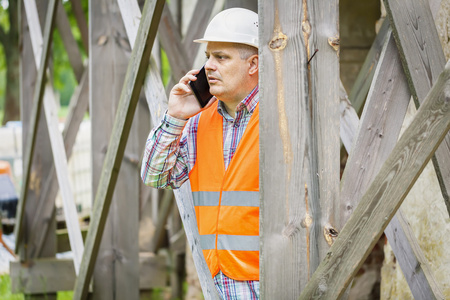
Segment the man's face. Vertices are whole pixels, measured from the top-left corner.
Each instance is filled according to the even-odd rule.
[[[205,65],[205,69],[210,87],[210,93],[226,103],[231,103],[235,102],[237,104],[246,97],[248,93],[246,83],[249,79],[249,63],[245,60],[241,59],[239,51],[232,43],[218,42],[208,42],[206,52],[207,61]]]

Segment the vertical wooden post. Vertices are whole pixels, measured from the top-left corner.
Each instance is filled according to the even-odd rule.
[[[103,165],[108,147],[127,68],[128,61],[131,51],[116,1],[110,0],[90,1],[89,37],[90,41],[90,102],[92,161],[92,186],[93,196],[97,192]],[[138,237],[139,203],[139,173],[134,166],[129,163],[123,163],[119,173],[103,235],[93,276],[93,299],[138,299],[139,295],[138,277],[139,261]],[[140,157],[136,152],[137,141],[132,134],[124,155]]]
[[[311,149],[309,144],[310,132],[310,117],[308,103],[308,55],[301,25],[307,26],[303,13],[306,6],[300,1],[279,1],[271,2],[259,1],[260,58],[259,63],[260,89],[260,195],[261,199],[260,224],[260,274],[262,299],[296,299],[300,294],[300,289],[306,285],[311,266],[311,256],[319,254],[313,248],[310,238],[313,212],[310,211],[310,196],[305,189],[311,187],[310,168]],[[318,264],[317,258],[314,264]]]
[[[339,67],[339,51],[340,47],[339,30],[339,9],[338,0],[312,0],[307,2],[308,6],[303,8],[303,12],[310,23],[310,31],[303,29],[309,61],[309,102],[311,109],[312,121],[311,166],[313,176],[317,176],[317,180],[312,181],[312,188],[318,191],[318,199],[314,198],[310,199],[310,205],[314,207],[312,217],[314,221],[315,233],[314,239],[318,247],[319,261],[324,258],[338,233],[339,212],[340,202],[339,192],[340,170],[340,135],[339,92],[340,88]]]

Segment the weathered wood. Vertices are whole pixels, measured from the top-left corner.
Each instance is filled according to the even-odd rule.
[[[47,177],[49,171],[47,167],[52,161],[50,142],[45,117],[42,109],[37,134],[39,137],[36,142],[35,150],[33,154],[33,164],[31,167],[31,184],[27,194],[27,204],[25,208],[25,219],[23,240],[21,241],[19,251],[21,260],[25,261],[30,258],[30,254],[28,250],[29,234],[39,228],[32,227],[32,221],[35,217],[36,205],[41,202],[41,193],[42,185],[39,179]],[[31,117],[33,103],[29,100],[33,98],[34,87],[36,82],[37,73],[31,41],[30,32],[30,27],[28,24],[25,9],[22,1],[19,1],[20,7],[19,21],[21,25],[20,38],[21,42],[21,70],[20,74],[21,82],[21,88],[20,99],[21,103],[22,137],[22,149],[24,158],[29,136],[29,132]],[[54,257],[56,253],[56,235],[49,235],[46,239],[41,255],[43,257]],[[45,15],[49,2],[38,0],[36,3],[40,12],[40,17],[41,27],[45,24]],[[46,220],[54,233],[56,229],[56,222],[54,216],[51,216]],[[23,168],[27,167],[23,164]]]
[[[187,182],[178,190],[174,190],[175,197],[185,230],[187,239],[191,247],[193,253],[194,261],[202,287],[203,293],[206,299],[219,299],[211,277],[211,274],[206,264],[200,245],[200,240],[195,216],[195,212],[189,182]],[[167,100],[164,88],[154,59],[151,59],[148,73],[147,73],[144,85],[144,89],[150,111],[153,124],[158,124],[167,108]],[[132,13],[123,14],[124,22],[131,39],[135,34],[130,33],[137,30],[137,22],[132,22],[141,19],[141,14],[136,2],[129,3],[128,10],[132,10]],[[124,1],[120,0],[118,4],[122,7]]]
[[[67,228],[63,229],[59,229],[56,231],[57,239],[57,243],[56,247],[57,249],[57,253],[68,252],[66,251],[71,251],[70,243],[69,238],[69,233],[67,229]],[[87,226],[83,226],[82,228],[81,226],[81,233],[84,241],[87,234],[87,230],[88,228]]]
[[[83,11],[81,3],[81,0],[70,0],[72,6],[72,10],[74,14],[79,30],[80,30],[81,38],[84,48],[87,55],[89,52],[89,33],[86,18]]]
[[[436,81],[443,69],[446,61],[438,35],[428,1],[414,0],[415,1],[393,0],[384,0],[386,10],[392,25],[394,35],[413,98],[417,107],[422,104],[430,89]],[[450,133],[436,152],[432,160],[447,209],[450,215],[450,167]]]
[[[72,291],[76,280],[74,265],[71,259],[39,259],[33,261],[28,264],[23,264],[16,261],[10,263],[11,291],[15,293],[44,294],[60,291]],[[166,257],[162,256],[157,256],[151,253],[141,252],[139,255],[139,289],[149,289],[153,288],[164,287],[166,283]]]
[[[367,94],[371,85],[376,67],[384,44],[385,44],[386,36],[389,26],[389,21],[385,20],[382,25],[371,47],[361,68],[350,92],[349,96],[350,100],[358,115],[360,115],[363,109]]]
[[[360,129],[354,145],[355,150],[351,153],[347,162],[342,181],[341,200],[342,205],[341,212],[341,227],[345,224],[367,188],[394,147],[397,141],[410,98],[410,94],[395,43],[390,28],[386,35],[387,39],[383,47],[375,73],[375,78],[368,95],[361,121]],[[441,294],[437,285],[433,284],[435,280],[430,272],[425,272],[429,279],[420,276],[406,275],[407,281],[416,299],[427,299],[440,298],[434,296]],[[422,267],[428,270],[428,264],[413,264],[415,270],[411,270],[411,263],[402,257],[404,250],[394,243],[392,247],[404,274],[410,274],[415,272],[423,274]],[[417,241],[413,235],[406,236],[403,231],[393,231],[390,224],[386,230],[389,240],[399,240],[405,246],[421,251]],[[421,297],[425,292],[426,298]]]
[[[59,188],[54,167],[52,166],[48,176],[44,180],[42,192],[42,197],[43,201],[39,201],[36,208],[32,228],[39,228],[39,230],[30,233],[28,249],[31,258],[39,257],[44,246],[47,236],[54,232],[49,226],[49,221],[54,212],[54,202]],[[89,80],[88,77],[88,68],[86,68],[80,83],[76,88],[69,104],[69,111],[64,124],[63,134],[64,145],[67,157],[70,159],[78,130],[88,107]]]
[[[59,5],[57,9],[56,20],[56,24],[65,48],[68,55],[69,61],[73,70],[77,82],[80,82],[82,76],[84,72],[84,67],[82,58],[80,50],[76,41],[72,33],[71,26],[67,15],[63,5]]]
[[[139,225],[139,185],[140,179],[136,164],[142,149],[137,149],[140,140],[136,137],[136,123],[141,122],[138,110],[133,115],[129,130],[128,141],[123,153],[123,160],[114,186],[107,219],[103,231],[93,276],[93,290],[92,297],[96,299],[139,299],[138,274],[139,263],[138,259],[139,247],[138,231]],[[125,78],[131,50],[116,0],[108,0],[106,1],[92,1],[89,14],[90,18],[90,59],[91,87],[90,98],[92,169],[92,194],[96,194],[102,173],[109,141],[115,136],[112,131],[114,120],[119,112],[119,101]]]
[[[412,123],[405,131],[375,178],[337,239],[302,293],[300,299],[336,299],[342,294],[380,236],[394,215],[423,169],[446,135],[450,128],[450,92],[448,88],[450,83],[450,63],[441,75],[416,115]]]
[[[309,20],[304,17],[302,12],[308,8],[298,1],[276,1],[259,5],[260,54],[259,58],[260,90],[260,235],[260,290],[262,299],[293,299],[298,297],[301,289],[308,281],[309,274],[319,262],[316,241],[311,240],[310,236],[316,237],[312,227],[312,217],[315,211],[310,211],[311,206],[309,200],[317,195],[311,196],[310,159],[311,152],[310,143],[311,131],[309,107],[307,103],[308,95],[308,79],[307,74],[308,46],[305,42],[309,37],[304,38],[302,30],[298,24],[302,24],[303,28],[309,28]]]
[[[174,202],[173,196],[173,192],[170,190],[165,190],[163,195],[162,200],[161,206],[158,212],[158,219],[156,225],[155,231],[150,244],[150,252],[157,253],[157,252],[161,246],[164,235],[165,227]]]
[[[198,51],[200,45],[198,43],[194,43],[193,40],[203,36],[203,34],[208,24],[209,23],[205,21],[210,17],[216,1],[206,0],[198,0],[194,9],[194,13],[192,17],[187,28],[186,33],[182,40],[183,47],[188,58],[189,58],[190,66],[192,66],[195,57]],[[257,8],[256,1],[251,1],[255,3]],[[247,0],[246,0],[246,2],[252,2]]]
[[[111,137],[95,199],[91,221],[86,243],[86,249],[84,254],[79,276],[76,282],[74,293],[74,299],[86,299],[89,284],[98,252],[111,201],[112,196],[123,156],[131,125],[140,92],[148,66],[153,43],[155,38],[161,14],[165,1],[161,0],[152,0],[145,3],[137,37],[138,42],[133,49],[123,87],[117,114],[112,131]]]
[[[74,257],[75,269],[77,274],[81,260],[83,249],[83,243],[80,230],[76,208],[68,177],[68,171],[66,154],[64,150],[64,145],[62,137],[59,130],[59,123],[57,115],[56,99],[49,81],[46,85],[44,95],[44,109],[53,157],[53,160],[57,176],[57,180],[61,188],[61,193],[63,201],[64,214],[69,232],[69,236]],[[40,57],[36,56],[40,53],[40,48],[43,42],[43,38],[41,33],[37,9],[36,6],[31,4],[28,0],[25,4],[25,8],[27,12],[27,18],[29,15],[28,23],[36,29],[33,36],[31,36],[31,40],[35,55],[35,62],[38,70],[41,64]],[[53,207],[53,198],[49,206]]]
[[[159,37],[161,44],[165,51],[169,60],[171,68],[171,74],[172,78],[176,83],[182,77],[191,69],[192,63],[188,63],[194,59],[194,57],[189,58],[181,42],[181,34],[178,30],[169,8],[166,6],[164,9],[163,14],[161,18],[161,25],[159,29]]]
[[[44,37],[41,57],[36,82],[35,91],[33,97],[33,108],[31,117],[30,128],[28,135],[27,147],[24,157],[24,169],[19,202],[17,207],[15,231],[16,241],[15,250],[17,254],[23,237],[24,215],[26,204],[28,190],[30,187],[30,180],[31,166],[33,162],[33,154],[36,143],[36,136],[44,95],[44,87],[47,79],[45,79],[50,52],[50,48],[52,39],[55,20],[56,7],[59,2],[55,0],[51,0],[48,7],[47,15],[44,30]]]
[[[398,262],[401,267],[415,300],[439,299],[446,299],[438,283],[435,278],[427,260],[424,255],[416,239],[412,230],[408,224],[400,208],[397,213],[392,219],[385,231],[384,231],[388,239],[389,243],[394,250],[395,256]]]
[[[316,180],[312,181],[312,188],[318,191],[318,198],[310,197],[309,201],[311,205],[313,223],[316,242],[318,246],[318,256],[320,261],[324,258],[336,236],[339,216],[340,154],[339,127],[340,123],[339,106],[340,83],[339,72],[339,51],[340,47],[339,32],[339,1],[321,0],[322,1],[313,0],[308,2],[307,12],[311,27],[306,47],[309,59],[309,75],[310,103],[312,119],[311,164],[312,173],[316,175]],[[314,57],[312,56],[317,49],[318,53]],[[304,186],[299,181],[299,186]],[[312,268],[311,274],[316,268]]]
[[[359,123],[359,119],[357,114],[351,103],[348,98],[348,97],[345,89],[341,81],[340,86],[340,137],[343,144],[347,152],[350,153],[352,145],[358,129]]]

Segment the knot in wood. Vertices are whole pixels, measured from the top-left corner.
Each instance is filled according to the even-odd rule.
[[[329,37],[328,40],[329,45],[336,51],[340,50],[339,49],[340,43],[340,41],[339,37]]]
[[[284,49],[286,47],[287,43],[287,36],[281,32],[278,32],[272,39],[269,43],[269,48],[273,51],[280,51]]]
[[[330,225],[328,225],[324,227],[324,235],[325,239],[330,246],[334,243],[334,241],[337,237],[339,233],[338,232],[335,228]]]
[[[308,35],[311,33],[311,26],[309,21],[307,20],[305,21],[303,21],[302,24],[302,31]]]

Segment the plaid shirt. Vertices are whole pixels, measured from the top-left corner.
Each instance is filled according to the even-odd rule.
[[[157,188],[179,188],[188,178],[189,173],[192,169],[196,160],[196,135],[201,112],[187,121],[174,118],[167,114],[163,118],[159,126],[151,131],[146,144],[141,170],[141,177],[145,184]],[[229,115],[224,107],[223,102],[219,101],[218,112],[223,118],[223,143],[225,168],[227,168],[233,156],[246,128],[251,116],[259,101],[258,85],[253,90],[237,107],[234,119]]]

